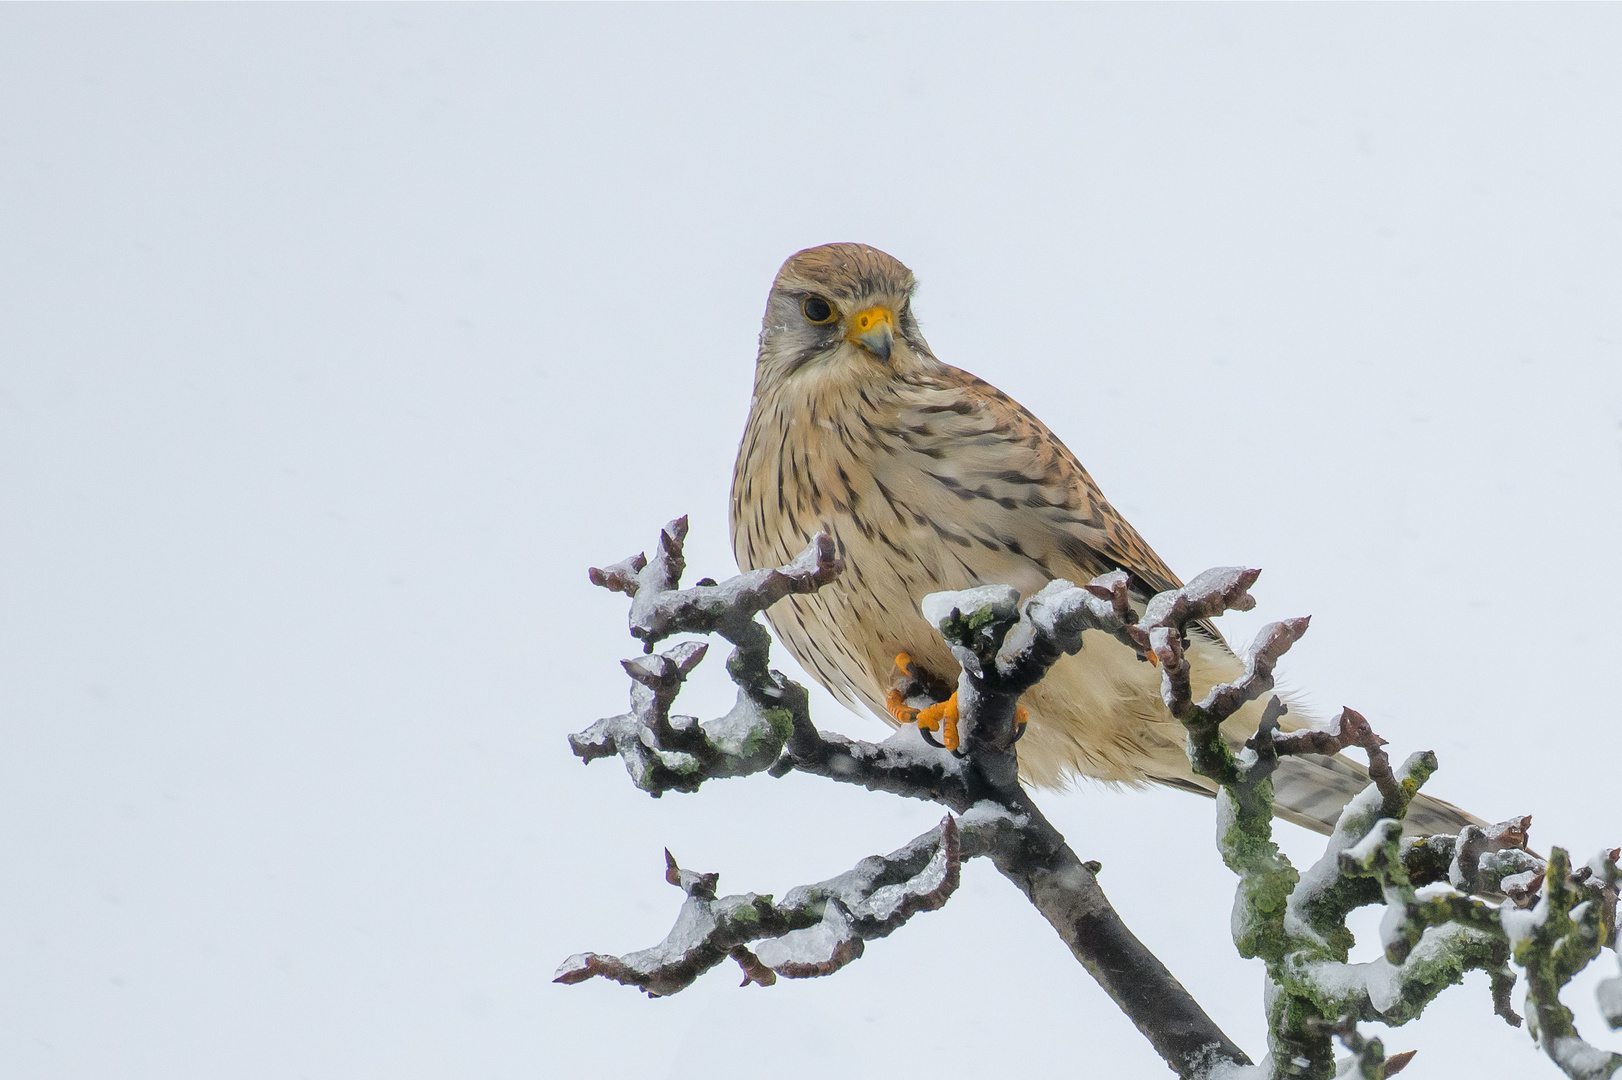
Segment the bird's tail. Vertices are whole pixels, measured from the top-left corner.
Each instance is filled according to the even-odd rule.
[[[1281,758],[1273,777],[1275,816],[1325,835],[1331,833],[1347,803],[1371,783],[1366,768],[1344,756],[1299,755]],[[1481,819],[1446,802],[1419,793],[1410,803],[1404,823],[1404,835],[1457,834],[1466,824],[1485,825]]]
[[[1275,816],[1325,835],[1331,834],[1345,806],[1371,783],[1366,767],[1344,754],[1336,755],[1295,755],[1280,757],[1273,775]],[[1404,822],[1404,835],[1457,834],[1466,824],[1483,825],[1484,821],[1442,800],[1419,794],[1410,802]],[[1188,655],[1193,664],[1196,687],[1239,678],[1243,668],[1240,662],[1225,646],[1200,647],[1203,643],[1190,648]],[[1246,704],[1222,726],[1235,751],[1256,731],[1267,701],[1259,699]],[[1285,732],[1313,726],[1313,708],[1288,688],[1280,688],[1278,695],[1289,705],[1280,725]]]

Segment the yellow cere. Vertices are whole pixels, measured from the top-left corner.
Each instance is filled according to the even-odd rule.
[[[895,325],[895,317],[891,309],[886,306],[878,305],[864,310],[853,316],[851,320],[851,330],[856,334],[862,334],[874,328],[881,323],[888,324],[893,330]]]

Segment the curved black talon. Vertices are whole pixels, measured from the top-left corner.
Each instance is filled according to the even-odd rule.
[[[1016,732],[1011,741],[1010,745],[1018,742],[1024,736],[1029,726],[1028,721],[1027,723],[1016,725]]]
[[[918,730],[922,738],[930,745],[936,748],[945,749],[944,744],[935,740],[932,734],[932,730],[920,726]]]

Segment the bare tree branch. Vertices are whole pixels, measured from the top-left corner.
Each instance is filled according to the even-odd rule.
[[[630,712],[599,721],[569,741],[583,761],[618,754],[638,786],[653,794],[696,790],[706,779],[795,770],[940,804],[952,810],[941,825],[887,856],[868,858],[837,878],[791,890],[781,902],[751,893],[717,898],[717,875],[682,871],[668,855],[667,878],[687,895],[665,942],[625,956],[579,953],[558,969],[559,983],[603,976],[658,995],[676,992],[730,956],[749,985],[831,974],[916,913],[941,906],[957,886],[960,859],[986,856],[1015,883],[1172,1068],[1184,1077],[1331,1077],[1335,1038],[1354,1055],[1339,1066],[1371,1080],[1393,1075],[1410,1059],[1359,1033],[1358,1022],[1407,1023],[1472,968],[1489,974],[1494,1010],[1514,1025],[1512,961],[1527,973],[1529,1024],[1548,1056],[1571,1078],[1606,1080],[1622,1069],[1622,1056],[1595,1049],[1578,1035],[1558,993],[1616,935],[1617,849],[1576,870],[1558,847],[1547,862],[1526,847],[1530,817],[1464,830],[1457,836],[1402,837],[1402,821],[1415,794],[1438,766],[1433,753],[1415,753],[1394,769],[1369,721],[1348,707],[1324,730],[1279,731],[1284,706],[1274,697],[1245,747],[1232,746],[1220,726],[1242,706],[1271,692],[1275,665],[1309,627],[1306,618],[1269,623],[1244,650],[1242,675],[1194,702],[1186,649],[1190,623],[1253,607],[1254,569],[1220,568],[1152,598],[1139,619],[1120,571],[1079,586],[1057,580],[1022,602],[1012,588],[991,586],[927,597],[921,606],[959,661],[956,749],[934,745],[913,725],[876,744],[819,731],[811,720],[804,689],[768,667],[770,636],[754,616],[779,599],[827,585],[842,569],[831,541],[818,535],[791,564],[681,590],[685,518],[663,529],[653,560],[640,555],[591,573],[594,583],[632,596],[631,629],[646,653],[623,663],[633,682]],[[1267,964],[1270,1055],[1255,1068],[1123,923],[1097,884],[1097,864],[1082,862],[1018,783],[1019,698],[1062,656],[1079,650],[1088,629],[1107,633],[1159,664],[1166,707],[1186,727],[1194,770],[1218,783],[1218,848],[1238,879],[1233,926],[1238,952]],[[1272,841],[1272,777],[1280,756],[1335,754],[1356,747],[1368,755],[1370,785],[1347,805],[1319,860],[1299,873]],[[729,714],[704,723],[669,711],[686,678],[705,655],[706,644],[687,640],[655,654],[657,643],[681,633],[719,634],[736,646],[726,664],[739,696]],[[1384,901],[1381,959],[1351,965],[1349,912]],[[1622,976],[1600,984],[1601,1007],[1612,1027],[1622,1027]],[[915,673],[905,683],[904,701],[933,705],[947,693]]]
[[[1123,632],[1131,612],[1119,581],[1100,579],[1089,592],[1066,585],[1019,605],[1017,593],[1004,589],[947,638],[966,663],[959,690],[965,747],[960,755],[928,744],[912,726],[877,744],[821,733],[810,720],[804,689],[766,667],[770,638],[753,616],[781,596],[818,587],[839,571],[831,544],[820,536],[789,566],[741,575],[724,583],[679,590],[685,519],[667,525],[653,561],[640,555],[591,574],[593,582],[633,596],[631,629],[647,647],[678,633],[719,633],[738,646],[727,665],[740,694],[729,716],[706,723],[668,713],[681,682],[702,657],[689,642],[625,665],[634,680],[631,712],[599,722],[570,741],[584,761],[618,753],[638,786],[653,793],[696,790],[704,780],[763,770],[779,775],[796,770],[945,805],[960,816],[962,857],[988,857],[1025,894],[1173,1068],[1186,1077],[1217,1063],[1248,1064],[1248,1059],[1125,925],[1106,899],[1094,875],[1029,799],[1017,780],[1015,707],[1019,693],[1039,679],[1058,657],[1079,647],[1082,628]],[[620,957],[583,953],[566,961],[557,978],[566,983],[600,975],[660,994],[673,993],[730,955],[741,964],[747,982],[827,973],[861,954],[861,942],[882,932],[865,929],[845,876],[791,892],[781,904],[750,894],[716,899],[711,891],[689,889],[677,926],[661,946]],[[997,663],[996,654],[1016,624],[1025,649]],[[945,900],[948,890],[920,890],[912,912]]]
[[[918,912],[940,908],[958,887],[960,862],[958,825],[949,815],[941,824],[890,855],[869,857],[836,878],[791,890],[781,903],[753,893],[716,898],[717,875],[681,870],[667,850],[667,880],[683,888],[686,898],[672,932],[657,946],[621,957],[589,953],[573,955],[560,966],[553,981],[572,984],[597,976],[641,988],[651,996],[672,995],[730,956],[744,971],[746,984],[772,985],[777,977],[804,978],[829,975],[863,954],[863,942],[887,936]]]
[[[1355,1032],[1358,1019],[1400,1024],[1416,1018],[1434,997],[1473,968],[1490,975],[1495,1011],[1513,1025],[1521,1022],[1510,1007],[1511,956],[1527,973],[1534,1031],[1551,1059],[1572,1077],[1607,1078],[1622,1068],[1622,1056],[1597,1050],[1578,1037],[1558,990],[1615,935],[1615,854],[1572,875],[1559,848],[1547,863],[1526,849],[1528,817],[1485,828],[1467,826],[1450,845],[1435,838],[1403,844],[1401,822],[1414,795],[1438,766],[1433,753],[1413,754],[1395,771],[1365,717],[1344,709],[1329,731],[1278,732],[1283,707],[1273,698],[1243,760],[1233,754],[1219,726],[1234,710],[1271,689],[1273,665],[1307,629],[1306,619],[1268,624],[1245,651],[1245,672],[1235,683],[1217,687],[1198,705],[1191,701],[1182,643],[1188,620],[1248,604],[1253,572],[1220,571],[1151,602],[1142,625],[1162,666],[1164,701],[1189,731],[1189,752],[1196,771],[1218,782],[1219,849],[1241,879],[1234,925],[1239,952],[1266,960],[1270,987],[1270,1061],[1304,1062],[1305,1074],[1332,1075],[1331,1031],[1343,1034],[1369,1076],[1389,1074]],[[1316,865],[1299,875],[1271,840],[1271,775],[1279,755],[1336,753],[1353,745],[1368,753],[1371,786],[1348,804]],[[1344,922],[1350,910],[1383,898],[1389,910],[1382,930],[1386,956],[1367,965],[1346,962],[1353,939]],[[1460,892],[1418,897],[1410,865],[1435,881],[1442,855],[1447,855],[1447,882]],[[1511,899],[1500,909],[1468,893],[1492,895],[1501,888]]]

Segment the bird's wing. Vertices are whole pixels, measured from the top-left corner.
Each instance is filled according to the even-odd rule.
[[[1051,578],[1064,578],[1080,583],[1115,569],[1127,570],[1142,598],[1182,585],[1176,575],[1105,497],[1075,456],[1037,417],[995,387],[966,372],[942,365],[944,370],[912,382],[903,395],[897,419],[901,437],[910,449],[930,460],[926,467],[930,475],[964,504],[961,510],[990,540],[1038,562]]]

